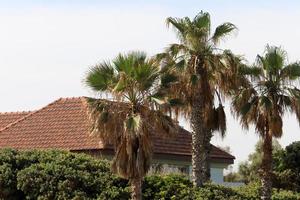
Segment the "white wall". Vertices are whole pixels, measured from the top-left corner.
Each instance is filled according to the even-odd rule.
[[[228,166],[228,164],[218,163],[211,163],[211,170],[210,168],[211,178],[212,182],[220,184],[224,183],[224,178],[223,174],[224,168],[225,170]],[[192,173],[192,166],[189,166],[189,174],[191,177]]]
[[[223,168],[211,168],[210,170],[211,176],[211,180],[216,183],[222,183],[224,182],[223,177]]]

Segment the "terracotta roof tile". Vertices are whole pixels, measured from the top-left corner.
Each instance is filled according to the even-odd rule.
[[[0,113],[0,129],[2,129],[6,127],[8,125],[14,122],[27,115],[31,113],[30,111],[26,112],[12,112]]]
[[[90,129],[87,116],[87,103],[85,97],[80,97],[76,98],[62,98],[48,105],[41,109],[34,112],[14,113],[8,113],[0,114],[0,148],[11,147],[9,148],[26,149],[43,149],[54,148],[70,150],[90,150],[103,149],[104,147],[102,143],[96,138],[89,136],[89,131]],[[191,134],[187,131],[183,129],[181,133],[171,138],[164,139],[160,137],[156,136],[153,137],[154,153],[172,154],[175,155],[191,156]],[[227,159],[234,160],[233,156],[225,152],[214,146],[212,146],[212,151],[210,157],[216,159]]]

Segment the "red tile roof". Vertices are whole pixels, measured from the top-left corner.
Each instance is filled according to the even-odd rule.
[[[0,113],[0,129],[6,128],[4,127],[10,124],[27,115],[31,113],[32,112],[8,112],[6,113]]]
[[[59,99],[39,110],[33,112],[7,113],[0,114],[0,148],[11,147],[9,148],[24,149],[43,149],[54,148],[77,151],[84,150],[91,150],[104,149],[103,144],[96,138],[88,136],[90,128],[87,115],[87,102],[85,97],[79,97],[77,98],[63,98]],[[181,133],[171,138],[163,139],[155,135],[153,139],[154,149],[154,153],[178,155],[187,156],[191,156],[191,136],[189,132],[183,129]],[[233,161],[234,157],[214,146],[213,146],[210,157],[213,159],[227,159]]]

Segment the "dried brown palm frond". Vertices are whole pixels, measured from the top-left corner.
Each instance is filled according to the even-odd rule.
[[[223,105],[219,104],[219,105],[216,109],[215,107],[213,114],[214,112],[213,119],[213,125],[212,129],[216,131],[218,131],[220,132],[222,137],[226,136],[225,135],[226,129],[226,117]]]
[[[293,97],[295,98],[291,99],[291,108],[294,113],[295,113],[299,123],[300,125],[300,101],[299,97]]]
[[[123,177],[128,179],[132,179],[143,176],[145,175],[150,167],[152,151],[150,134],[145,126],[141,124],[141,128],[138,132],[134,132],[127,130],[129,132],[125,132],[119,144],[115,147],[116,151],[116,154],[113,160],[112,164],[112,168],[115,173],[117,173]]]
[[[227,128],[226,123],[226,117],[223,105],[220,104],[218,108],[216,110],[218,114],[218,118],[219,130],[220,131],[222,136],[225,137],[225,133]]]
[[[283,128],[282,116],[281,118],[278,114],[276,115],[277,114],[270,116],[269,119],[269,128],[271,132],[274,137],[279,138],[282,136],[282,126]]]
[[[266,116],[264,114],[258,113],[257,115],[257,119],[254,120],[256,120],[255,127],[256,130],[258,134],[263,137],[265,133],[267,123]],[[253,123],[253,121],[248,122],[251,123]]]
[[[89,120],[92,125],[91,128],[91,135],[95,137],[99,137],[104,144],[109,144],[114,145],[121,140],[121,133],[124,132],[124,120],[130,112],[131,108],[130,104],[126,103],[120,103],[106,100],[102,99],[89,99]]]
[[[174,122],[171,118],[167,116],[162,112],[158,110],[151,110],[145,106],[137,107],[136,114],[132,114],[132,106],[128,103],[116,102],[99,99],[90,99],[89,104],[89,115],[92,126],[91,135],[101,138],[104,143],[113,145],[116,153],[112,163],[112,170],[125,178],[131,179],[144,176],[149,169],[152,155],[152,139],[153,135],[160,135],[163,137],[171,136],[179,132],[181,129],[178,124]]]

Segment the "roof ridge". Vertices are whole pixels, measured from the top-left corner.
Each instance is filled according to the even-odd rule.
[[[18,123],[23,121],[29,117],[44,110],[50,106],[62,100],[64,98],[60,98],[48,104],[40,109],[37,110],[29,113],[30,114],[23,116],[25,117],[22,117],[19,119],[9,124],[1,129],[0,128],[0,133],[9,128],[17,124]]]
[[[64,100],[68,100],[81,99],[88,98],[85,96],[80,96],[76,97],[75,96],[71,97],[62,97],[59,99]]]
[[[36,110],[31,111],[29,110],[27,111],[14,111],[4,112],[0,112],[0,115],[9,114],[23,114],[35,112]]]

